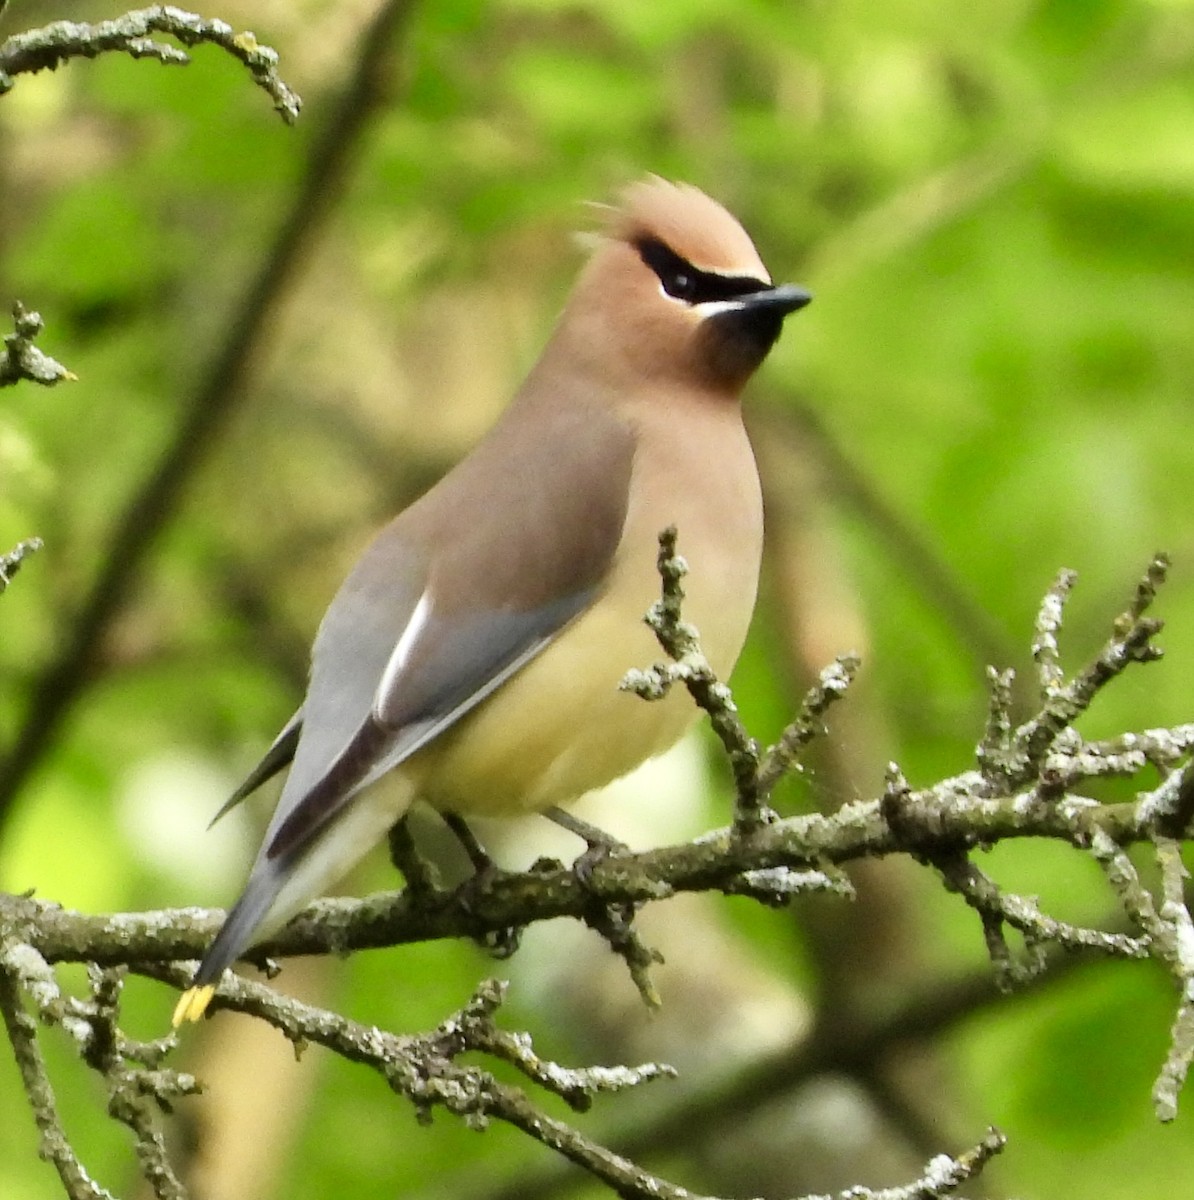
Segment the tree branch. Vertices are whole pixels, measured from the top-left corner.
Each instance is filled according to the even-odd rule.
[[[302,101],[277,75],[278,55],[273,49],[259,44],[251,32],[236,33],[225,21],[207,19],[172,6],[157,5],[93,25],[60,21],[10,37],[0,44],[0,96],[14,87],[16,75],[54,69],[72,57],[94,58],[105,52],[124,52],[135,58],[153,58],[165,65],[188,65],[191,59],[184,51],[146,36],[152,33],[166,33],[187,47],[203,43],[217,45],[245,66],[255,83],[269,95],[282,118],[291,125],[297,120]]]
[[[4,354],[0,358],[0,387],[10,386],[24,379],[49,387],[63,381],[75,381],[78,377],[54,359],[46,355],[34,344],[34,339],[44,330],[44,323],[39,313],[26,310],[20,301],[14,301],[12,309],[14,332],[3,338]]]
[[[40,1137],[40,1155],[54,1166],[70,1200],[114,1200],[111,1194],[92,1180],[71,1147],[60,1119],[52,1086],[37,1037],[37,1023],[25,1011],[22,1001],[22,990],[56,994],[57,988],[48,966],[23,944],[6,941],[0,945],[0,1010]]]
[[[5,591],[19,570],[24,560],[33,553],[41,549],[43,544],[40,538],[33,537],[22,541],[10,551],[0,556],[0,595]]]
[[[251,955],[258,962],[297,953],[348,951],[444,936],[478,937],[560,915],[588,919],[594,903],[625,909],[683,891],[745,892],[769,903],[783,903],[802,890],[841,888],[833,867],[858,858],[904,854],[932,866],[978,915],[1000,986],[1020,985],[1040,975],[1048,951],[1091,950],[1118,958],[1153,958],[1165,965],[1182,990],[1168,1053],[1154,1091],[1158,1116],[1170,1120],[1194,1051],[1194,924],[1184,901],[1175,829],[1187,807],[1183,763],[1194,748],[1194,724],[1086,742],[1072,724],[1130,664],[1153,662],[1160,623],[1146,614],[1164,577],[1165,557],[1157,555],[1100,653],[1068,679],[1061,665],[1058,636],[1071,577],[1063,574],[1043,602],[1036,635],[1041,710],[1015,728],[1009,719],[1010,678],[993,675],[991,715],[976,751],[976,766],[925,788],[913,789],[893,764],[883,796],[846,805],[834,815],[812,814],[780,820],[766,806],[768,792],[822,728],[821,715],[847,686],[854,664],[847,658],[828,668],[777,745],[763,753],[740,724],[730,691],[708,669],[696,632],[681,619],[683,564],[670,529],[660,539],[661,600],[647,617],[673,661],[631,675],[626,686],[653,697],[682,681],[710,716],[735,764],[739,794],[734,823],[688,844],[597,860],[582,882],[572,870],[541,864],[526,874],[497,874],[470,891],[467,904],[441,889],[430,872],[413,891],[317,902]],[[159,1068],[168,1038],[139,1052],[121,1034],[115,1020],[124,968],[180,988],[190,980],[193,966],[224,914],[196,909],[87,918],[28,896],[0,896],[0,944],[8,947],[6,991],[0,993],[38,1126],[53,1133],[55,1117],[19,1006],[21,992],[34,998],[43,1020],[66,1030],[109,1085],[114,1114],[132,1128],[143,1173],[161,1197],[180,1196],[150,1110],[194,1089],[191,1079]],[[525,1036],[502,1033],[491,1020],[504,994],[498,984],[485,984],[467,1008],[421,1039],[399,1039],[296,1002],[263,985],[226,972],[212,1005],[257,1015],[299,1044],[313,1040],[379,1071],[423,1112],[443,1106],[478,1127],[495,1118],[514,1125],[589,1171],[622,1196],[688,1200],[690,1195],[543,1113],[522,1092],[454,1061],[464,1050],[479,1050],[513,1065],[533,1082],[584,1108],[596,1090],[631,1086],[670,1072],[657,1064],[631,1069],[572,1071],[539,1061]],[[969,859],[975,848],[1030,835],[1059,840],[1099,862],[1122,909],[1129,931],[1088,929],[1049,917],[1033,899],[1006,893]],[[1003,1144],[994,1133],[967,1156],[934,1160],[923,1178],[905,1188],[849,1194],[883,1200],[949,1195]],[[1161,782],[1126,804],[1100,805],[1077,791],[1085,781],[1110,775],[1133,778],[1146,768],[1160,770]],[[52,964],[87,961],[92,994],[83,1002],[60,997]],[[1123,849],[1133,841],[1152,844],[1160,870],[1163,895],[1155,901]],[[1025,948],[1019,963],[1006,937],[1005,926],[1022,935]]]

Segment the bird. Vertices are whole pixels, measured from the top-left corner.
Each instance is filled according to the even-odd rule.
[[[584,837],[586,828],[563,807],[671,747],[697,718],[698,709],[678,694],[647,705],[618,687],[626,671],[658,656],[643,615],[658,596],[657,539],[664,527],[677,526],[687,565],[685,619],[696,625],[713,671],[726,678],[742,650],[754,609],[762,554],[763,514],[758,470],[742,417],[741,392],[780,335],[784,320],[812,299],[802,287],[774,284],[749,235],[727,209],[694,186],[650,176],[628,185],[603,212],[590,255],[537,362],[509,405],[471,453],[378,533],[335,594],[314,638],[307,695],[217,818],[286,767],[290,769],[245,886],[173,1011],[174,1027],[203,1016],[227,967],[337,882],[420,798],[459,831],[464,816],[545,813]],[[370,786],[390,772],[398,786]]]

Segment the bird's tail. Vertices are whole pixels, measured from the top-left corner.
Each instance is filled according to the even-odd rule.
[[[410,779],[394,779],[390,786],[370,788],[351,797],[351,801],[306,845],[271,857],[265,849],[258,857],[245,888],[200,964],[189,989],[181,997],[173,1013],[173,1027],[203,1017],[223,973],[250,945],[273,935],[315,897],[325,894],[367,853],[406,812],[414,796],[414,785]]]
[[[263,859],[255,867],[244,892],[229,913],[222,927],[201,961],[190,986],[179,999],[172,1017],[172,1025],[176,1028],[186,1021],[198,1021],[203,1015],[216,991],[216,986],[225,969],[235,961],[252,942],[280,927],[296,910],[280,913],[272,913],[286,879],[286,864]],[[298,908],[302,907],[306,900],[299,900]]]

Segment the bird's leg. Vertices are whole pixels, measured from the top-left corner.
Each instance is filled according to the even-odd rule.
[[[498,871],[496,864],[463,818],[456,813],[444,812],[440,814],[445,824],[458,841],[473,867],[475,876],[490,876]]]
[[[501,870],[462,817],[452,812],[441,812],[441,818],[459,843],[473,866],[473,874],[455,891],[455,899],[470,913],[475,912],[475,900],[479,892],[499,874]],[[508,926],[475,936],[473,940],[495,958],[504,959],[512,956],[519,947],[522,934],[522,926]]]
[[[586,844],[586,849],[574,862],[573,869],[581,884],[588,888],[594,868],[602,861],[611,856],[628,852],[627,846],[607,833],[559,807],[555,806],[543,811],[549,820],[582,839]]]
[[[391,827],[388,836],[388,844],[391,863],[402,874],[408,890],[417,904],[422,905],[430,902],[443,891],[435,866],[419,850],[411,833],[408,819],[405,815]]]

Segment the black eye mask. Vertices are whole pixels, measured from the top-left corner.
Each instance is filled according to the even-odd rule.
[[[668,295],[693,305],[711,302],[732,300],[743,296],[772,290],[772,285],[755,277],[747,276],[728,276],[700,270],[672,250],[663,242],[654,238],[643,238],[634,243],[644,263],[657,275],[664,290]]]

